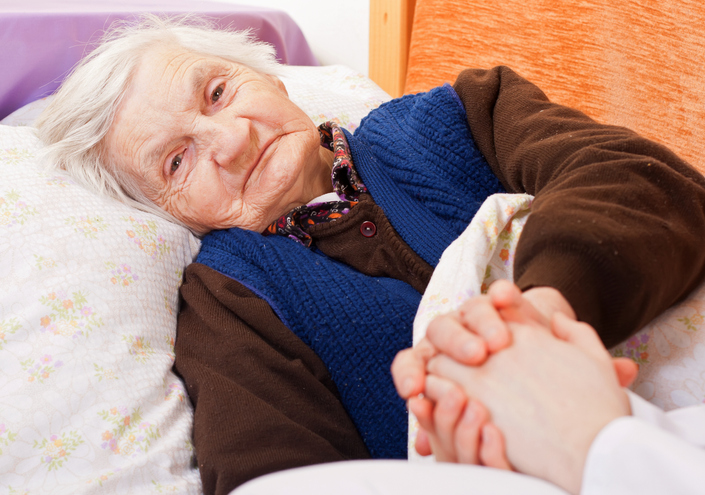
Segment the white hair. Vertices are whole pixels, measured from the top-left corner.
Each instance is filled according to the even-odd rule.
[[[229,31],[217,29],[206,20],[189,16],[166,18],[148,14],[142,16],[135,22],[118,21],[112,25],[102,38],[98,47],[80,61],[63,83],[36,122],[40,138],[46,146],[43,152],[49,166],[63,170],[85,186],[99,193],[108,195],[126,204],[182,224],[147,198],[131,175],[110,162],[103,141],[111,127],[118,109],[144,53],[151,47],[161,45],[180,47],[191,52],[215,56],[247,66],[263,74],[279,75],[282,67],[276,60],[274,48],[267,43],[256,41],[250,31]]]

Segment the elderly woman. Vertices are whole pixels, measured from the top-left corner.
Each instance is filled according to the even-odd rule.
[[[395,354],[411,344],[411,325],[420,297],[445,247],[463,231],[485,198],[496,191],[527,192],[537,196],[515,260],[515,282],[544,314],[561,311],[593,324],[606,344],[617,343],[688,292],[702,277],[705,256],[698,240],[705,238],[705,179],[667,149],[624,129],[597,124],[581,113],[549,102],[540,90],[507,68],[464,71],[455,83],[390,102],[371,112],[353,135],[329,122],[318,129],[288,97],[271,49],[243,35],[151,19],[114,31],[67,79],[37,125],[56,163],[89,186],[137,207],[171,218],[205,236],[197,262],[186,270],[176,346],[176,364],[195,407],[194,443],[205,491],[223,493],[254,476],[288,467],[341,459],[406,456],[406,415],[403,401],[395,393],[388,369]],[[467,323],[490,344],[497,319],[490,317]],[[464,350],[470,355],[486,353],[482,338]]]

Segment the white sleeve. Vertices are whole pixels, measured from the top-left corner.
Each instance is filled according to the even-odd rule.
[[[641,494],[690,494],[703,493],[705,485],[705,404],[665,412],[630,392],[629,396],[632,408],[632,416],[620,418],[610,423],[598,434],[589,451],[584,471],[581,495]]]

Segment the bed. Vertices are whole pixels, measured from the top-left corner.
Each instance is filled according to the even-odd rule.
[[[30,126],[44,101],[94,37],[111,19],[128,17],[137,12],[203,12],[237,28],[253,27],[260,38],[274,44],[282,62],[297,65],[283,78],[292,97],[317,123],[333,119],[352,131],[367,112],[392,96],[424,90],[452,79],[461,67],[509,64],[541,86],[555,100],[581,108],[596,118],[626,125],[670,145],[703,171],[702,153],[705,88],[698,70],[705,56],[697,31],[705,16],[705,9],[694,1],[676,0],[659,9],[638,1],[620,8],[606,1],[581,2],[580,12],[555,13],[542,2],[475,2],[443,0],[372,0],[371,5],[371,50],[370,79],[343,66],[318,67],[300,31],[286,14],[275,10],[203,2],[134,0],[109,9],[84,0],[62,5],[34,0],[17,7],[0,6],[1,65],[10,73],[0,81],[0,220],[0,273],[4,283],[0,290],[0,493],[201,493],[190,440],[191,409],[182,384],[171,371],[180,278],[198,250],[198,240],[182,228],[90,194],[61,174],[43,172],[37,159],[40,146]],[[703,288],[612,352],[634,358],[643,370],[634,388],[647,399],[669,409],[705,400],[705,292]],[[499,203],[484,212],[487,229],[476,232],[484,254],[473,262],[477,269],[477,290],[493,279],[512,276],[507,270],[517,241],[502,234],[522,215],[496,216],[507,204]],[[499,478],[473,472],[476,486],[536,493],[556,493],[551,488],[520,477]],[[427,294],[426,317],[441,309],[442,295]],[[448,39],[466,39],[471,52],[465,59]],[[528,199],[514,211],[526,211]]]

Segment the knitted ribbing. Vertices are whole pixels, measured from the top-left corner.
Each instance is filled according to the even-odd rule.
[[[210,233],[205,239],[197,261],[237,280],[268,302],[284,324],[317,354],[326,365],[340,393],[343,404],[374,458],[406,458],[406,416],[404,404],[395,391],[389,372],[392,360],[398,351],[411,345],[411,326],[421,295],[404,282],[389,278],[366,276],[344,264],[334,261],[315,249],[307,249],[290,239],[280,236],[263,237],[259,234],[238,229]]]
[[[397,458],[406,456],[406,411],[393,386],[390,371],[391,362],[398,351],[411,345],[413,320],[421,295],[404,282],[388,278],[367,276],[312,249],[307,249],[288,238],[277,236],[266,237],[238,229],[211,233],[204,238],[198,261],[240,282],[268,302],[283,323],[313,349],[326,365],[341,395],[341,399],[373,457]],[[467,125],[465,111],[451,86],[446,86],[421,95],[412,95],[384,104],[364,119],[354,136],[347,134],[355,166],[374,199],[384,210],[391,223],[407,244],[432,266],[436,265],[443,251],[466,227],[486,197],[503,189],[474,144]]]
[[[384,104],[367,116],[353,135],[348,137],[355,167],[375,200],[384,210],[392,225],[413,250],[432,266],[436,266],[444,249],[464,231],[485,199],[493,193],[506,192],[475,144],[466,121],[466,112],[452,86],[445,85],[423,94],[408,95]]]

